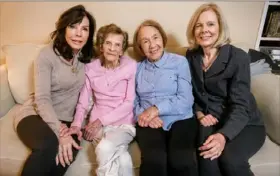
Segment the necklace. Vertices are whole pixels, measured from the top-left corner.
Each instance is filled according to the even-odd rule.
[[[202,66],[204,71],[206,71],[211,67],[215,60],[214,58],[213,60],[212,60],[207,63],[206,64],[203,60],[203,66]]]
[[[71,67],[72,73],[77,73],[77,68],[72,67],[72,69]]]
[[[73,73],[77,74],[78,72],[78,67],[79,61],[77,60],[75,60],[75,57],[72,61],[71,69],[72,73]]]
[[[209,60],[211,61],[206,62],[207,58],[206,60],[205,57],[202,57],[203,61],[202,69],[205,71],[208,71],[209,69],[215,61],[217,59],[218,53],[218,52],[213,56],[215,57],[211,57],[213,58]]]
[[[79,62],[77,59],[76,63],[76,65],[74,60],[73,63],[73,64],[71,68],[72,73],[73,73],[77,74],[78,72],[78,68]],[[75,65],[74,66],[74,64],[75,64]]]
[[[74,55],[73,59],[72,63],[73,61],[71,68],[72,73],[78,74],[76,73],[78,73],[78,69],[79,61],[77,58],[80,56],[81,56],[82,53],[80,51],[78,54]]]

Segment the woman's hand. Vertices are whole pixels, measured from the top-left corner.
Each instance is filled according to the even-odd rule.
[[[102,124],[100,120],[98,119],[93,122],[89,122],[85,127],[84,134],[84,138],[89,141],[92,141],[97,133],[99,132],[100,129],[101,131],[102,125]]]
[[[210,158],[212,160],[218,158],[221,154],[224,149],[226,141],[225,137],[224,135],[220,133],[215,133],[217,134],[210,135],[201,147],[199,147],[200,152],[201,150],[200,156],[201,156],[206,159],[206,158]]]
[[[158,116],[154,118],[149,122],[149,127],[152,128],[159,128],[163,126],[163,122]]]
[[[59,163],[64,167],[65,167],[65,163],[69,165],[73,160],[72,146],[78,150],[80,150],[82,147],[79,146],[71,136],[67,136],[65,137],[59,137],[59,148],[58,153],[56,157],[56,162],[57,166]]]
[[[67,131],[65,130],[60,133],[60,137],[61,137],[65,136],[63,137],[74,135],[72,134],[76,134],[78,136],[78,140],[81,141],[82,137],[82,135],[81,128],[76,126],[71,126]]]
[[[149,126],[149,122],[156,117],[160,116],[159,115],[159,112],[157,107],[156,106],[152,106],[148,108],[138,116],[138,124],[142,127],[147,127]]]
[[[61,136],[61,134],[66,134],[64,133],[68,132],[68,128],[66,124],[62,123],[61,122],[59,132],[59,136]]]
[[[198,116],[198,119],[201,125],[206,126],[204,127],[212,126],[218,123],[218,122],[217,118],[216,118],[210,114],[203,116]]]

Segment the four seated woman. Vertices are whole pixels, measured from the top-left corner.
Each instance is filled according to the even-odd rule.
[[[128,46],[128,34],[117,26],[112,24],[101,27],[97,34],[97,46],[100,56],[85,66],[86,79],[83,87],[80,92],[80,97],[77,105],[75,117],[70,128],[62,125],[65,119],[53,119],[56,126],[51,125],[41,112],[46,111],[45,107],[21,121],[18,126],[19,137],[28,145],[33,148],[27,141],[27,133],[22,128],[28,125],[44,126],[52,138],[56,135],[78,149],[79,147],[71,136],[75,134],[81,139],[82,133],[81,127],[85,116],[88,112],[89,98],[93,97],[94,106],[90,113],[90,119],[83,132],[84,138],[97,144],[96,151],[98,164],[97,175],[122,175],[129,176],[133,175],[133,170],[131,158],[127,150],[129,144],[135,136],[141,151],[141,159],[140,176],[151,176],[155,175],[164,176],[201,176],[212,175],[218,176],[253,175],[248,162],[249,158],[257,152],[264,143],[265,135],[265,129],[254,98],[250,91],[250,68],[248,55],[242,50],[231,45],[226,22],[217,4],[210,3],[201,5],[192,16],[187,31],[187,36],[190,48],[187,52],[186,57],[164,51],[167,40],[167,36],[160,24],[152,20],[146,20],[139,25],[134,34],[133,46],[134,50],[141,58],[136,70],[136,62],[123,55]],[[84,14],[77,25],[85,25],[91,32],[86,32],[83,45],[72,53],[78,54],[83,47],[93,36],[95,26],[93,17],[82,7],[78,6]],[[59,145],[56,141],[52,146],[60,145],[57,162],[64,166],[71,163],[72,158],[62,156],[62,150],[63,142],[59,140]],[[51,171],[37,171],[35,172],[55,173],[57,168],[61,168],[58,175],[63,174],[67,168],[53,167]],[[27,163],[22,174],[30,172],[31,163]],[[73,63],[79,63],[75,56]],[[34,100],[38,101],[40,97],[37,95]],[[57,51],[54,45],[52,53]],[[48,163],[52,166],[52,158]],[[29,156],[34,157],[35,151]],[[78,153],[74,149],[74,156]],[[32,167],[36,166],[33,160]],[[93,57],[93,52],[88,55]],[[136,132],[134,125],[136,120]],[[55,149],[52,155],[56,155]],[[193,156],[197,153],[197,159]]]

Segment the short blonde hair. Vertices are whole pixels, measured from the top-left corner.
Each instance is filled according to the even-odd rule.
[[[141,47],[140,43],[138,38],[139,32],[142,27],[149,26],[156,28],[159,32],[162,37],[163,41],[163,47],[165,47],[167,42],[167,36],[161,25],[157,22],[153,20],[149,19],[144,21],[137,27],[137,28],[134,34],[133,43],[133,47],[134,51],[137,55],[141,57],[145,57],[145,55],[142,50]]]
[[[97,32],[96,39],[96,46],[98,55],[102,54],[101,53],[101,47],[104,43],[106,39],[109,34],[114,34],[121,35],[123,36],[123,40],[122,47],[123,52],[125,52],[128,47],[128,34],[127,32],[122,30],[121,28],[114,24],[108,24],[110,25],[101,26]]]
[[[199,46],[196,41],[195,38],[194,34],[195,26],[197,22],[200,15],[204,12],[210,10],[214,12],[216,14],[219,26],[219,35],[218,39],[214,45],[216,48],[220,47],[231,42],[230,38],[228,26],[224,16],[223,15],[220,8],[215,4],[213,3],[208,3],[202,5],[195,11],[190,20],[187,29],[187,39],[189,44],[189,48],[192,49],[198,48]]]

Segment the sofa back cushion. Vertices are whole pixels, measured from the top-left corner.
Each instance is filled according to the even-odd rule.
[[[271,73],[269,74],[261,74],[253,77],[251,87],[259,108],[262,114],[263,119],[265,124],[267,134],[271,139],[273,141],[280,145],[280,75],[276,75]]]
[[[0,98],[1,96],[0,103],[0,118],[4,116],[11,108],[15,104],[14,100],[10,91],[8,80],[6,64],[5,66],[4,64],[0,66],[0,86],[1,84],[0,92]]]
[[[10,88],[16,103],[22,104],[28,97],[30,93],[34,90],[33,87],[33,61],[38,55],[41,48],[46,45],[41,45],[31,44],[23,43],[25,44],[7,45],[2,46],[2,50],[5,55],[6,63],[8,71],[8,79]]]

